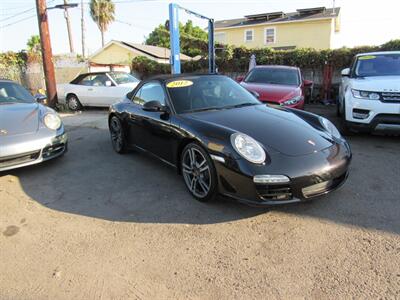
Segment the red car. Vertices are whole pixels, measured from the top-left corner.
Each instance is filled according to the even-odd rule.
[[[258,97],[260,101],[272,104],[285,106],[293,108],[304,109],[305,88],[312,85],[312,81],[304,80],[298,67],[280,66],[275,66],[269,65],[267,66],[256,66],[244,76],[239,76],[236,80],[244,87]]]

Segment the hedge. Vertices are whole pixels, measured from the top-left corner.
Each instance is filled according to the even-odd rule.
[[[400,39],[396,39],[388,42],[380,46],[366,46],[350,48],[344,48],[329,50],[317,50],[309,48],[302,48],[291,50],[274,50],[270,48],[259,48],[253,49],[242,47],[235,48],[231,46],[226,46],[222,49],[217,50],[216,55],[216,62],[219,71],[224,73],[233,72],[246,72],[248,67],[249,59],[252,54],[256,55],[257,64],[282,65],[297,66],[306,69],[322,69],[324,64],[331,64],[336,69],[341,69],[350,65],[351,61],[356,54],[365,52],[384,51],[400,51]],[[167,64],[160,64],[144,57],[135,57],[132,62],[132,69],[136,71],[144,77],[146,77],[157,74],[166,74],[170,72],[170,66]],[[182,71],[186,73],[199,72],[203,72],[207,70],[208,66],[208,59],[202,59],[198,61],[182,62]]]

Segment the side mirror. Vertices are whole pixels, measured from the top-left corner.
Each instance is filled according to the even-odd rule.
[[[249,90],[249,91],[253,96],[259,100],[260,98],[260,94],[258,92]]]
[[[246,76],[237,76],[236,79],[237,82],[239,83],[243,81],[245,77]]]
[[[305,87],[309,87],[313,85],[313,81],[309,80],[303,80],[303,83]]]
[[[153,112],[167,112],[168,114],[169,110],[168,107],[165,106],[160,103],[159,101],[155,100],[153,101],[149,101],[143,104],[143,110]]]
[[[112,82],[108,80],[106,81],[105,82],[105,86],[110,87],[112,86]]]
[[[350,68],[345,68],[347,69],[344,69],[341,71],[341,75],[344,76],[349,76],[350,74]]]
[[[42,94],[39,94],[39,93],[35,95],[34,98],[37,103],[46,104],[47,96]]]

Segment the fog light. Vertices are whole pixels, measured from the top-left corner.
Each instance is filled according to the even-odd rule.
[[[283,175],[255,175],[253,178],[253,182],[256,183],[262,184],[279,183],[286,183],[290,182],[290,180],[287,176]]]
[[[359,109],[353,109],[353,118],[358,119],[364,119],[368,118],[370,110],[369,112],[369,110]]]

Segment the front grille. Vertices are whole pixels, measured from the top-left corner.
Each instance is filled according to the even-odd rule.
[[[382,102],[399,103],[400,103],[400,92],[382,92],[381,95]]]
[[[21,154],[17,155],[9,156],[0,158],[0,168],[5,168],[27,163],[35,160],[39,158],[40,154],[40,150],[36,150],[38,151],[34,151]]]
[[[256,184],[256,189],[259,195],[263,200],[270,201],[283,201],[292,199],[293,196],[292,193],[290,186],[286,184],[272,184],[268,185],[262,184]]]

